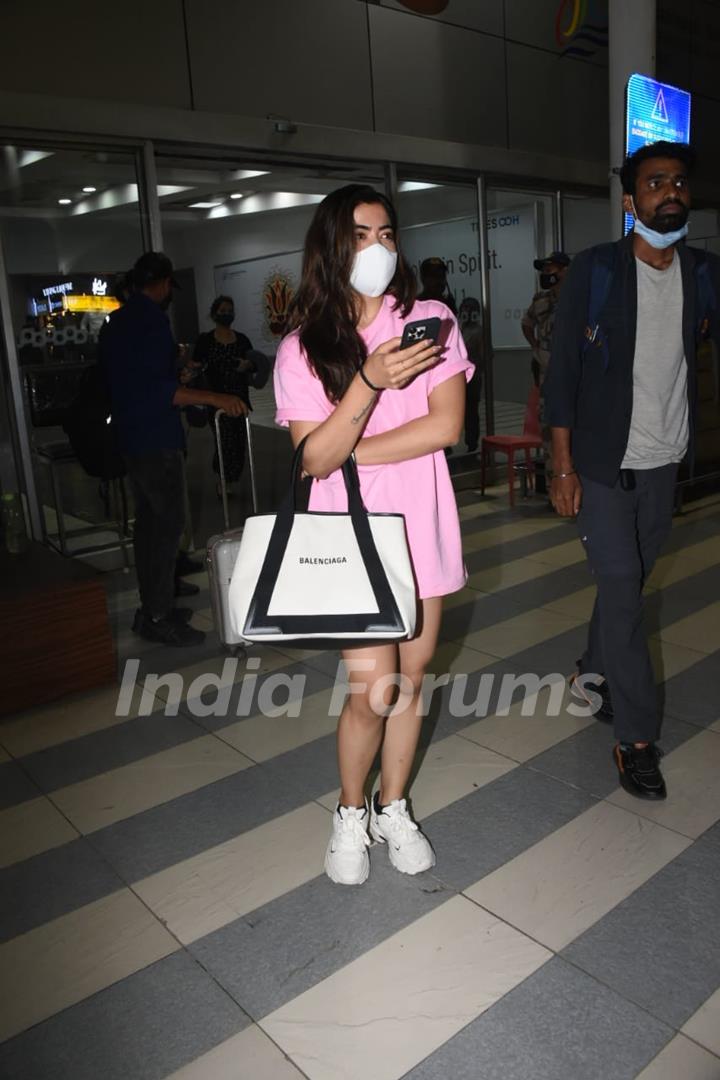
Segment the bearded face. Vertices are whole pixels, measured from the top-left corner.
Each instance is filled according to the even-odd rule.
[[[627,213],[635,213],[643,224],[660,233],[669,233],[683,227],[688,220],[690,205],[690,194],[686,167],[679,159],[658,157],[646,159],[638,165],[634,197],[625,194],[624,207]]]

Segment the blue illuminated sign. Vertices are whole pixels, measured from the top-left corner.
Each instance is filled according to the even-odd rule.
[[[633,74],[628,81],[626,99],[626,154],[630,155],[643,146],[659,141],[690,143],[691,96],[689,92],[640,74]],[[632,226],[633,220],[632,215],[625,215],[625,234]]]

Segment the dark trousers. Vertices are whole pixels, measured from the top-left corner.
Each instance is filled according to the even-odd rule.
[[[226,484],[233,483],[240,480],[244,467],[246,452],[246,430],[244,418],[240,417],[235,418],[226,415],[221,417],[220,424],[220,436]],[[212,467],[216,474],[220,474],[219,458],[216,444]],[[214,418],[211,422],[214,429]]]
[[[127,471],[131,482],[135,506],[134,546],[136,572],[143,611],[151,617],[158,618],[167,615],[174,605],[175,562],[184,525],[184,463],[182,450],[158,450],[146,455],[127,457]]]
[[[580,662],[581,673],[603,673],[610,689],[614,709],[616,738],[622,742],[652,742],[657,738],[659,722],[656,684],[643,623],[643,588],[671,528],[677,465],[670,465],[655,469],[634,471],[635,490],[623,490],[619,481],[612,489],[581,476],[583,487],[582,507],[577,519],[581,537],[597,587],[597,594],[590,624],[587,648]]]

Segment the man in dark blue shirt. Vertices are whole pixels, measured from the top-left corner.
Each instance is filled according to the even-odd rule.
[[[139,257],[132,271],[132,293],[124,306],[113,314],[102,332],[101,362],[110,388],[114,424],[118,433],[121,452],[125,456],[135,502],[134,551],[141,605],[137,629],[145,639],[173,645],[201,644],[205,634],[187,625],[188,610],[174,609],[175,562],[184,525],[184,461],[185,439],[179,409],[186,405],[210,405],[236,417],[246,412],[246,405],[237,397],[181,387],[178,382],[176,345],[166,313],[174,284],[171,260],[161,253],[151,252]]]

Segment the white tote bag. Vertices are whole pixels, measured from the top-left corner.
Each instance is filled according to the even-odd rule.
[[[348,512],[313,512],[297,507],[296,494],[303,448],[302,442],[295,453],[290,489],[277,514],[254,515],[246,521],[229,589],[230,620],[238,636],[249,642],[295,642],[323,640],[362,643],[402,640],[414,636],[416,617],[416,588],[407,542],[404,517],[400,514],[368,514],[362,504],[355,460],[348,459],[342,469],[348,496]]]

